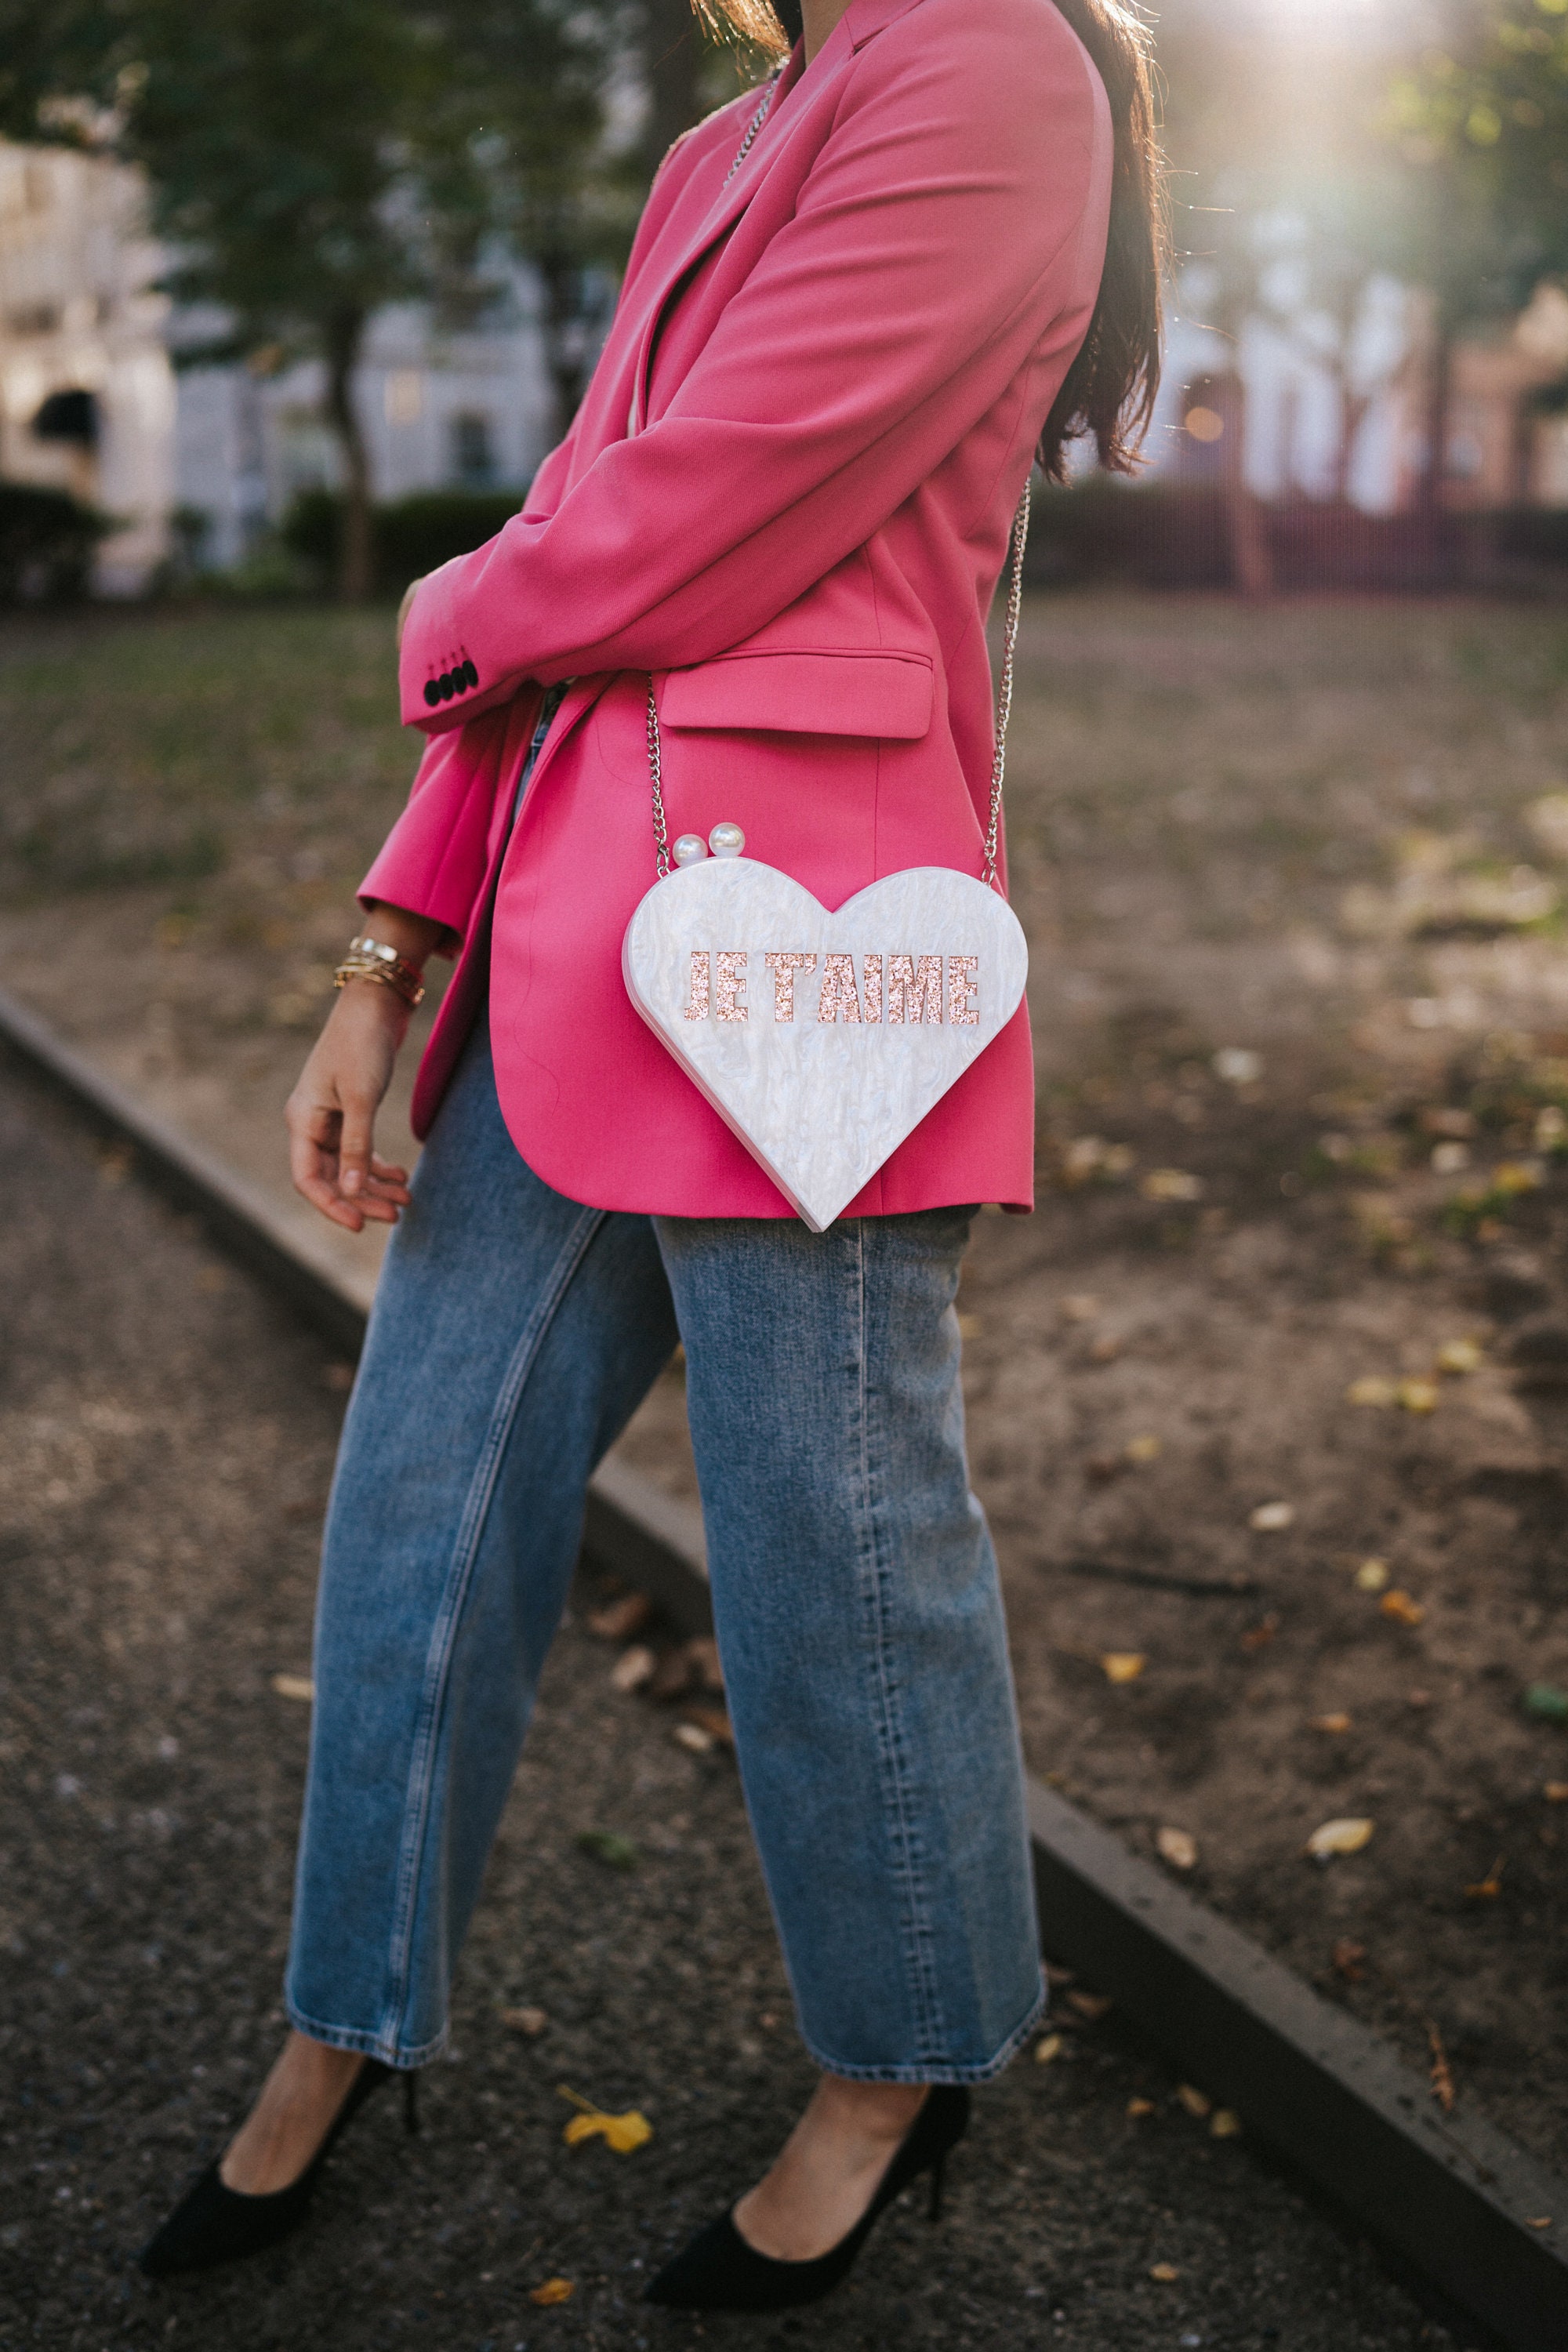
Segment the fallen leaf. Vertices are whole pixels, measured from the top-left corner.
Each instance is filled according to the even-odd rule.
[[[1542,1719],[1557,1722],[1568,1722],[1568,1693],[1551,1684],[1541,1682],[1529,1686],[1523,1696],[1523,1704],[1527,1713]]]
[[[675,1741],[695,1756],[710,1753],[715,1745],[712,1735],[693,1722],[682,1721],[675,1727],[674,1736]]]
[[[1099,1363],[1106,1363],[1115,1360],[1121,1351],[1121,1342],[1111,1335],[1104,1335],[1093,1340],[1089,1351],[1092,1360]]]
[[[1568,1801],[1568,1782],[1549,1780],[1543,1784],[1542,1794],[1548,1802],[1558,1803]]]
[[[732,1748],[734,1744],[733,1729],[728,1712],[721,1708],[695,1708],[685,1720],[706,1734],[712,1743]]]
[[[1177,2086],[1174,2096],[1186,2112],[1196,2119],[1205,2120],[1212,2112],[1213,2103],[1201,2090],[1193,2085],[1184,2084]]]
[[[1408,1626],[1419,1625],[1423,1622],[1426,1612],[1425,1607],[1402,1590],[1394,1589],[1384,1593],[1380,1603],[1381,1613]]]
[[[1066,1995],[1068,2006],[1088,2023],[1097,2022],[1109,2013],[1113,2004],[1110,1998],[1075,1989]]]
[[[603,2111],[562,2084],[557,2093],[581,2110],[564,2126],[563,2137],[568,2145],[575,2146],[594,2137],[602,2137],[614,2151],[624,2154],[632,2152],[652,2137],[653,2127],[640,2112],[633,2109],[617,2115]]]
[[[614,1687],[623,1693],[634,1692],[651,1680],[657,1669],[658,1661],[655,1652],[645,1645],[635,1645],[624,1651],[611,1672],[610,1679]]]
[[[1419,1116],[1419,1123],[1423,1130],[1429,1135],[1459,1139],[1471,1139],[1477,1129],[1473,1114],[1462,1108],[1445,1107],[1423,1108]]]
[[[544,2031],[548,2023],[547,2012],[542,2009],[530,2004],[526,2006],[503,2008],[500,2013],[501,2023],[510,2030],[521,2032],[531,2038],[535,2038]]]
[[[1526,2218],[1526,2226],[1537,2231],[1544,2231],[1552,2226],[1552,2216],[1547,2216]]]
[[[1441,1372],[1456,1376],[1468,1375],[1477,1370],[1484,1361],[1483,1351],[1479,1342],[1466,1339],[1447,1341],[1437,1349],[1435,1367]]]
[[[1492,1172],[1491,1187],[1494,1192],[1508,1195],[1515,1195],[1539,1189],[1543,1180],[1542,1169],[1528,1161],[1505,1162],[1498,1164]]]
[[[1373,1834],[1374,1823],[1370,1818],[1334,1818],[1318,1827],[1307,1841],[1304,1851],[1309,1856],[1325,1863],[1333,1857],[1353,1854],[1365,1847]]]
[[[660,1701],[670,1701],[685,1695],[700,1678],[700,1670],[687,1645],[666,1652],[659,1659],[656,1671],[647,1686],[650,1696]]]
[[[1155,2102],[1142,2096],[1135,2096],[1128,2101],[1125,2112],[1129,2118],[1140,2119],[1156,2112]]]
[[[1125,1684],[1135,1680],[1142,1675],[1147,1660],[1143,1654],[1114,1652],[1100,1654],[1100,1664],[1108,1680],[1113,1684]]]
[[[558,2275],[550,2279],[530,2292],[530,2299],[535,2305],[549,2306],[563,2304],[570,2299],[574,2291],[574,2284]]]
[[[984,1321],[980,1316],[971,1313],[960,1313],[957,1319],[961,1339],[967,1340],[979,1337],[984,1329]]]
[[[1424,1710],[1432,1705],[1432,1697],[1429,1692],[1421,1688],[1414,1688],[1407,1695],[1406,1704],[1414,1709]]]
[[[1035,2062],[1039,2064],[1047,2064],[1059,2056],[1064,2046],[1062,2036],[1058,2033],[1053,2033],[1044,2037],[1037,2043],[1034,2054]]]
[[[1285,1501],[1275,1501],[1259,1505],[1249,1514],[1248,1525],[1254,1531],[1266,1532],[1280,1531],[1292,1526],[1296,1516],[1294,1506]]]
[[[1157,1459],[1163,1450],[1163,1441],[1155,1434],[1139,1434],[1131,1439],[1124,1449],[1127,1460],[1134,1464],[1145,1464]]]
[[[1155,1841],[1156,1848],[1162,1858],[1176,1869],[1186,1871],[1193,1869],[1198,1861],[1198,1848],[1195,1841],[1190,1833],[1179,1828],[1165,1826],[1158,1829]]]
[[[1241,1648],[1249,1653],[1254,1653],[1271,1643],[1278,1631],[1279,1621],[1277,1613],[1270,1612],[1256,1625],[1244,1631],[1239,1638]]]
[[[1392,1407],[1398,1402],[1398,1385],[1392,1381],[1379,1376],[1370,1375],[1359,1378],[1351,1383],[1345,1392],[1346,1401],[1352,1405],[1379,1408]]]
[[[1260,1077],[1264,1067],[1261,1055],[1251,1049],[1231,1047],[1219,1049],[1213,1056],[1211,1065],[1216,1076],[1228,1084],[1238,1087],[1255,1084]]]
[[[590,1613],[586,1621],[589,1631],[601,1639],[624,1643],[642,1630],[653,1614],[653,1604],[646,1593],[631,1592]]]
[[[271,1687],[276,1694],[288,1699],[307,1703],[313,1702],[315,1692],[313,1680],[306,1676],[280,1673],[271,1676]]]
[[[1389,1571],[1385,1562],[1378,1559],[1367,1559],[1357,1568],[1353,1580],[1357,1589],[1364,1592],[1379,1592],[1388,1584]]]
[[[1359,1982],[1364,1979],[1367,1950],[1365,1946],[1352,1938],[1342,1937],[1336,1941],[1332,1950],[1331,1958],[1333,1968],[1347,1982]]]
[[[1501,1876],[1504,1866],[1504,1858],[1500,1856],[1494,1863],[1485,1878],[1479,1882],[1466,1885],[1464,1892],[1468,1900],[1496,1900],[1501,1894]]]
[[[1457,1175],[1466,1171],[1470,1163],[1470,1152],[1465,1142],[1449,1140],[1437,1142],[1431,1151],[1429,1163],[1434,1174],[1440,1176]]]
[[[1322,1733],[1340,1735],[1349,1732],[1352,1727],[1352,1719],[1347,1712],[1336,1711],[1311,1718],[1311,1727]]]
[[[1425,2021],[1432,2062],[1428,2075],[1434,2094],[1446,2115],[1450,2112],[1455,2103],[1456,2093],[1450,2065],[1438,2027],[1428,2018]]]
[[[1429,1413],[1435,1410],[1438,1402],[1439,1391],[1436,1383],[1428,1379],[1413,1378],[1401,1381],[1398,1387],[1398,1402],[1406,1412],[1419,1415]]]
[[[1180,2273],[1177,2267],[1168,2263],[1162,2262],[1152,2265],[1149,2273],[1152,2279],[1163,2283],[1173,2283],[1179,2279]]]
[[[1191,1202],[1201,1199],[1204,1189],[1202,1180],[1188,1171],[1168,1168],[1151,1170],[1141,1181],[1140,1190],[1143,1197],[1152,1202]]]
[[[1209,2121],[1209,2135],[1219,2139],[1238,2136],[1242,2129],[1241,2121],[1237,2112],[1226,2108],[1216,2109]]]
[[[1082,1323],[1094,1320],[1101,1311],[1101,1303],[1098,1297],[1087,1294],[1071,1294],[1060,1299],[1058,1310],[1064,1319],[1070,1322]]]
[[[622,1834],[603,1830],[586,1830],[579,1833],[576,1842],[579,1849],[607,1866],[622,1871],[629,1871],[637,1865],[637,1853],[635,1844]]]

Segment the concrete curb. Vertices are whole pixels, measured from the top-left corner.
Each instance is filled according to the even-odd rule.
[[[1367,2232],[1517,2352],[1563,2352],[1568,2344],[1568,2187],[1461,2101],[1444,2117],[1425,2084],[1379,2039],[1047,1787],[1031,1780],[1028,1802],[1042,1937],[1048,1950],[1108,1994],[1190,2080],[1241,2115],[1251,2136],[1279,2152]],[[35,1015],[0,991],[0,1040],[100,1129],[132,1146],[145,1177],[203,1220],[212,1236],[346,1355],[358,1353],[366,1314],[332,1265],[310,1259],[264,1198],[66,1048]],[[652,1597],[683,1634],[708,1632],[711,1621],[701,1517],[612,1458],[595,1475],[583,1538],[589,1558]]]

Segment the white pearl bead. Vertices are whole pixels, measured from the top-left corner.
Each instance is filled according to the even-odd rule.
[[[672,845],[671,856],[676,866],[684,867],[704,860],[708,854],[707,845],[700,835],[686,833],[679,837]]]
[[[726,821],[716,824],[709,835],[709,845],[715,856],[721,858],[739,856],[745,847],[745,835],[738,824]]]

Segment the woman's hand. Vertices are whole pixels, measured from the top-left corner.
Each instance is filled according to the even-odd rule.
[[[378,1159],[373,1149],[374,1122],[410,1021],[409,1009],[393,989],[375,980],[353,977],[342,988],[285,1108],[294,1189],[331,1221],[358,1233],[367,1221],[395,1223],[410,1200],[406,1170]],[[438,923],[400,908],[373,901],[365,908],[365,929],[420,969],[432,951],[451,935]]]
[[[382,1160],[373,1150],[374,1122],[409,1022],[408,1009],[391,989],[372,980],[353,979],[343,986],[286,1107],[290,1170],[295,1189],[328,1219],[357,1234],[368,1221],[394,1223],[410,1199],[406,1170]]]

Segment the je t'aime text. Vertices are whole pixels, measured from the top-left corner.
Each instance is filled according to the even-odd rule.
[[[819,1024],[976,1026],[975,1002],[980,983],[978,955],[863,953],[858,976],[852,952],[824,952],[816,1017]],[[691,950],[689,1001],[683,1009],[685,1020],[742,1024],[752,1017],[748,993],[751,950]],[[817,954],[795,950],[767,950],[759,958],[772,982],[771,1009],[773,1021],[789,1024],[796,1019],[796,983],[816,974]]]

